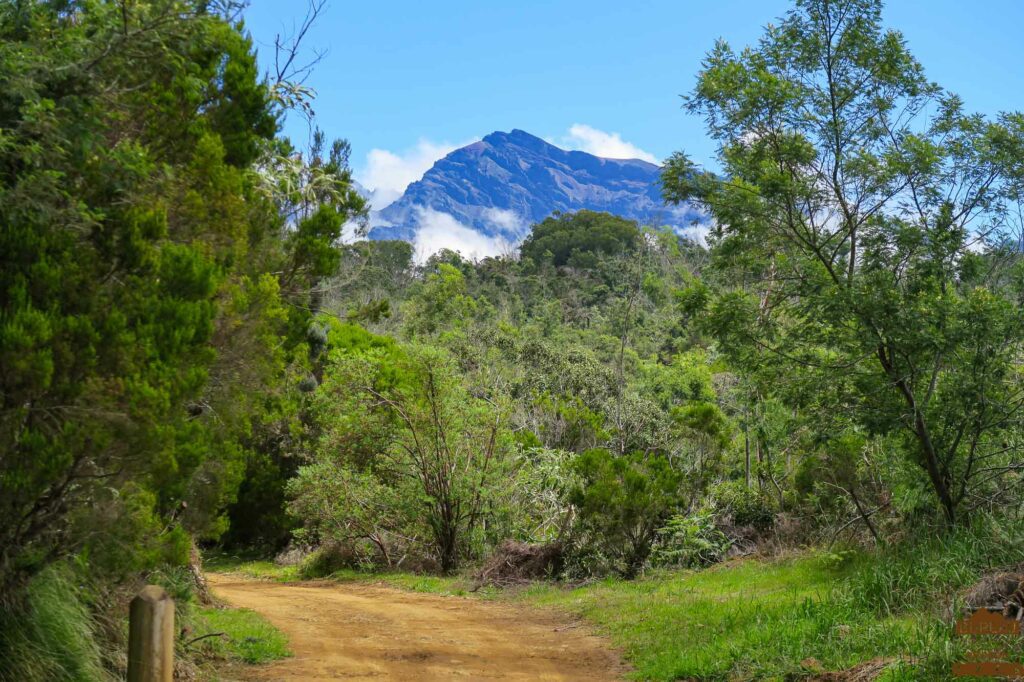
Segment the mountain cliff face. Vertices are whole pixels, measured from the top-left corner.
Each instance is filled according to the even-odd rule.
[[[533,224],[558,211],[564,212],[585,209],[610,212],[648,225],[668,225],[683,228],[702,217],[690,208],[666,206],[661,198],[658,166],[641,160],[606,159],[578,151],[565,151],[520,129],[509,133],[495,132],[475,143],[456,150],[437,162],[419,181],[412,183],[398,200],[375,214],[371,236],[377,239],[413,239],[425,214],[447,214],[459,223],[484,235],[516,240]]]

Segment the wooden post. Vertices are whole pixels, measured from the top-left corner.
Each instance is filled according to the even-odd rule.
[[[162,587],[149,584],[132,601],[130,607],[130,622],[127,682],[172,682],[174,663],[174,619],[175,609],[174,602]]]

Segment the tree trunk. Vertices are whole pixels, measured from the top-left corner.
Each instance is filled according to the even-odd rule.
[[[751,461],[750,454],[750,445],[749,441],[748,428],[746,424],[744,424],[744,439],[745,461],[745,486],[748,490],[750,487]]]
[[[198,601],[204,605],[211,605],[213,601],[202,567],[201,554],[193,538],[191,543],[188,568],[194,584]]]
[[[458,554],[457,530],[453,525],[442,522],[435,535],[441,568],[444,573],[452,573],[456,571],[459,565]]]
[[[877,545],[881,545],[882,543],[878,532],[870,518],[870,514],[866,513],[856,493],[853,485],[851,484],[849,488],[849,493],[853,501],[858,512],[868,528]]]
[[[904,398],[913,415],[913,425],[911,429],[920,446],[924,468],[941,505],[947,525],[952,528],[958,522],[956,504],[951,494],[949,482],[940,470],[940,458],[931,437],[927,423],[912,390],[904,378],[897,375],[894,365],[890,362],[884,345],[879,345],[877,352],[878,359],[887,375]]]

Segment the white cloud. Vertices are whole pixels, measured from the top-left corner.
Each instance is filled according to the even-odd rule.
[[[421,263],[438,251],[445,248],[459,252],[462,256],[471,260],[479,260],[487,257],[514,253],[518,239],[510,240],[502,236],[490,237],[460,223],[452,215],[429,208],[417,207],[417,229],[413,242],[416,261]]]
[[[372,149],[367,155],[364,169],[357,174],[356,180],[372,192],[371,203],[374,209],[378,210],[382,209],[397,199],[411,183],[421,179],[424,173],[432,167],[434,163],[460,146],[447,143],[436,143],[422,138],[414,147],[401,153],[377,148]]]
[[[707,239],[712,227],[710,224],[704,224],[698,223],[675,229],[676,234],[689,239],[703,246],[707,246]]]
[[[343,224],[340,239],[341,244],[350,244],[364,237],[364,236],[370,225],[368,221],[365,226],[355,221],[350,220]]]
[[[583,151],[601,157],[619,159],[638,159],[658,164],[659,160],[652,154],[622,139],[621,134],[614,132],[606,132],[588,125],[576,123],[571,126],[567,135],[556,141],[558,145],[569,149]]]
[[[694,241],[703,246],[707,246],[707,238],[714,225],[714,219],[703,211],[689,205],[668,207],[670,219],[668,224],[674,225],[673,231],[678,235]]]
[[[486,208],[483,212],[483,218],[497,230],[507,236],[517,239],[524,237],[530,228],[528,221],[522,216],[512,210],[495,208]]]

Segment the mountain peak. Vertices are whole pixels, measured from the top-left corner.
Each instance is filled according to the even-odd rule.
[[[491,133],[483,138],[484,143],[494,146],[515,145],[537,150],[549,147],[556,149],[558,148],[539,137],[533,135],[520,129],[514,129],[509,132],[497,131]]]
[[[435,163],[420,180],[409,185],[402,197],[376,214],[378,225],[373,231],[372,237],[413,239],[426,216],[448,215],[458,224],[483,234],[517,240],[528,225],[539,222],[556,211],[569,212],[583,209],[605,211],[649,225],[671,225],[683,228],[700,215],[685,207],[667,207],[661,195],[660,169],[657,165],[634,159],[606,159],[581,151],[567,151],[521,129],[514,129],[509,132],[495,131],[480,141],[454,151]]]

